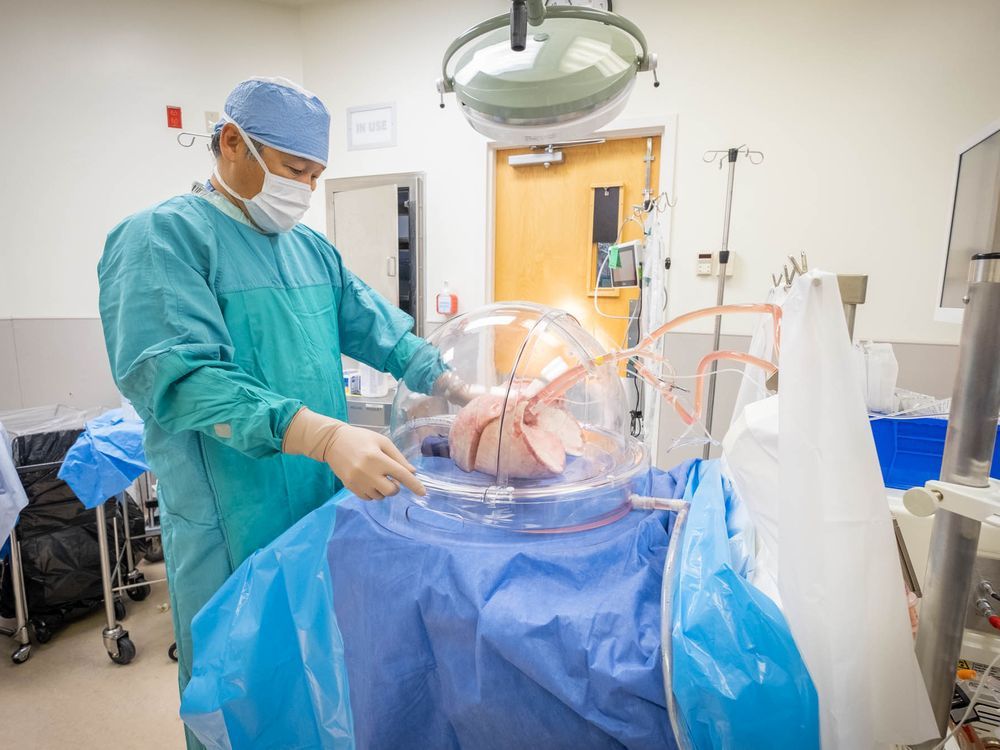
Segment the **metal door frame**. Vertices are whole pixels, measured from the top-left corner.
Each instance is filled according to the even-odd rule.
[[[334,217],[333,204],[333,197],[336,193],[367,188],[391,185],[408,188],[410,192],[410,244],[416,278],[416,293],[414,303],[414,333],[422,338],[425,334],[426,318],[426,266],[424,256],[425,241],[424,214],[424,200],[426,176],[424,172],[408,172],[338,178],[331,178],[324,181],[324,197],[326,213],[327,237],[332,238]]]

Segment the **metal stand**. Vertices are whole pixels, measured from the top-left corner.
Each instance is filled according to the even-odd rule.
[[[10,571],[15,611],[15,626],[13,630],[0,627],[0,633],[7,635],[14,639],[19,645],[10,657],[15,664],[21,664],[27,661],[31,652],[31,642],[28,630],[28,617],[19,542],[15,530],[11,530],[10,538]]]
[[[751,151],[745,145],[721,151],[708,151],[703,156],[703,161],[709,163],[715,160],[716,156],[721,155],[720,169],[723,163],[728,162],[728,174],[722,243],[719,255],[719,276],[717,290],[716,306],[722,306],[724,302],[727,269],[731,254],[728,250],[736,160],[741,153],[754,164],[760,164],[764,155],[758,151]],[[713,361],[708,375],[709,383],[705,423],[706,431],[711,434],[714,415],[718,363]],[[722,320],[721,316],[716,316],[715,320],[712,351],[717,351],[720,345]],[[703,458],[708,460],[711,450],[711,441],[704,445]]]
[[[149,595],[151,584],[164,581],[164,578],[147,581],[135,564],[129,520],[129,503],[123,492],[117,499],[121,506],[124,520],[122,533],[123,541],[119,541],[117,519],[113,523],[114,544],[115,554],[111,555],[109,546],[104,503],[96,507],[98,541],[100,550],[102,585],[106,625],[102,632],[103,642],[108,655],[115,663],[123,665],[132,662],[137,652],[128,632],[117,622],[125,616],[125,606],[118,595],[124,592],[134,601],[141,601]],[[151,539],[159,536],[159,530],[145,533],[142,538]],[[144,491],[140,483],[140,494]]]
[[[675,512],[675,522],[670,538],[664,565],[661,587],[661,644],[662,660],[661,665],[669,719],[676,743],[680,750],[689,750],[690,743],[683,725],[673,688],[672,607],[676,561],[680,550],[690,504],[686,501],[633,495],[631,501],[634,509],[667,510]]]
[[[959,366],[954,387],[941,473],[942,482],[974,488],[988,488],[1000,400],[1000,252],[973,256],[961,338]],[[981,525],[980,521],[941,508],[935,514],[916,644],[916,651],[941,735],[946,731],[954,687],[956,666],[962,642]],[[938,739],[919,745],[920,750],[929,750],[938,744]]]
[[[837,279],[846,319],[850,339],[853,344],[857,306],[866,303],[868,275],[854,275],[838,274]]]
[[[111,559],[107,537],[105,508],[103,503],[95,508],[98,531],[98,541],[101,564],[102,576],[103,599],[107,625],[102,632],[104,644],[110,658],[117,663],[124,664],[131,662],[136,653],[135,647],[128,634],[117,621],[117,614],[115,606],[115,601],[108,564]]]

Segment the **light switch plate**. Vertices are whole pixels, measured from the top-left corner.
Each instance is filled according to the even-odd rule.
[[[715,272],[715,255],[712,253],[699,253],[697,257],[696,266],[696,275],[701,276],[712,276]]]

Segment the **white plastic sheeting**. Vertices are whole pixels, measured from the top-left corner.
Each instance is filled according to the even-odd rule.
[[[886,497],[844,317],[836,276],[815,270],[795,281],[783,308],[778,404],[763,402],[743,411],[726,442],[726,460],[736,487],[746,501],[757,526],[762,548],[773,546],[757,564],[775,571],[778,592],[789,625],[818,691],[823,750],[850,750],[921,742],[938,734],[915,656],[903,582]]]
[[[778,397],[774,396],[746,404],[729,430],[723,442],[723,470],[731,480],[751,517],[757,545],[755,561],[749,578],[752,583],[781,607],[781,600],[778,585],[778,445]]]
[[[732,417],[732,424],[738,420],[746,406],[768,396],[767,381],[768,375],[758,367],[746,365],[736,400]],[[776,362],[775,355],[774,327],[772,316],[761,315],[753,333],[748,353],[765,361]],[[768,303],[781,305],[787,297],[784,287],[773,287],[766,298]]]
[[[0,548],[4,545],[16,523],[20,510],[27,505],[27,498],[13,462],[11,451],[11,440],[20,435],[71,429],[83,429],[85,422],[100,413],[100,409],[82,410],[62,405],[47,405],[18,410],[0,412]]]
[[[896,393],[896,387],[898,376],[898,364],[891,343],[862,342],[854,346],[855,356],[857,360],[864,389],[866,404],[869,411],[886,414],[896,411],[898,404]]]
[[[4,545],[16,523],[20,510],[27,505],[27,498],[13,462],[10,449],[10,437],[0,422],[0,548]]]

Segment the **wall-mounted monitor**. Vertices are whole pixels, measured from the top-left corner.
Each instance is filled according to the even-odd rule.
[[[961,322],[964,308],[963,298],[967,290],[969,265],[972,256],[979,253],[1000,251],[1000,121],[997,121],[964,146],[959,152],[948,234],[946,258],[942,275],[935,319],[952,322]]]

